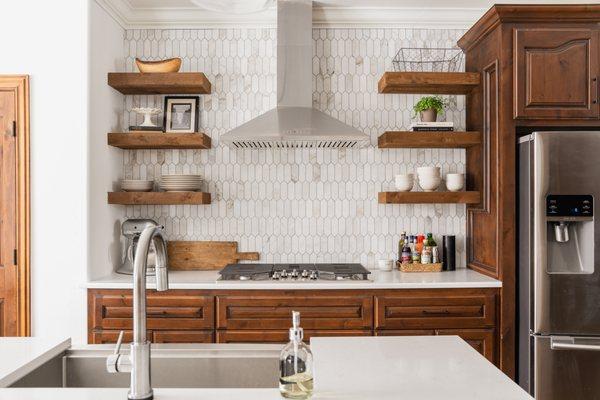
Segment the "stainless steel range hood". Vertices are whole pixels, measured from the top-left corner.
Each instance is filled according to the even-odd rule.
[[[220,141],[234,148],[294,148],[298,147],[343,148],[358,148],[370,143],[370,138],[360,131],[333,118],[312,107],[312,64],[313,50],[312,27],[312,0],[277,0],[277,107],[259,116],[221,136]]]

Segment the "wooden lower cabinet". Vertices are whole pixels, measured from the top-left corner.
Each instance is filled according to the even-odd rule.
[[[327,290],[172,290],[165,292],[148,291],[148,339],[155,343],[281,343],[287,342],[292,310],[300,311],[306,340],[316,336],[458,335],[491,361],[496,362],[497,342],[496,316],[498,289],[490,289]],[[132,341],[132,315],[131,290],[109,289],[90,289],[88,293],[88,342],[93,343],[115,343],[121,328],[125,331],[124,342]]]
[[[495,350],[495,331],[492,329],[435,329],[431,330],[383,330],[374,332],[376,336],[421,336],[444,335],[455,335],[460,337],[477,351],[484,356],[490,361],[494,363],[496,362]]]
[[[214,333],[211,329],[211,331],[153,331],[153,343],[214,343]]]
[[[239,330],[226,330],[222,331],[217,331],[216,342],[219,343],[285,343],[289,341],[289,331],[285,330],[267,331]],[[304,341],[308,342],[311,337],[344,336],[372,336],[372,330],[304,330]]]

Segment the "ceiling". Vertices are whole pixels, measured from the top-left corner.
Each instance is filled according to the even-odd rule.
[[[315,26],[344,27],[406,27],[469,28],[493,3],[530,4],[559,4],[600,3],[600,0],[593,1],[587,0],[490,0],[319,0],[314,2],[313,18]],[[246,26],[273,26],[276,20],[274,6],[258,12],[240,14],[222,13],[207,10],[202,3],[212,10],[215,4],[219,4],[220,0],[94,0],[101,6],[122,26],[127,29],[140,28],[204,28]],[[256,4],[274,4],[275,0],[251,0]],[[221,0],[226,5],[250,0]]]

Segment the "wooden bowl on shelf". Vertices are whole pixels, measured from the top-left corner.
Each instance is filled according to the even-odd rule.
[[[156,61],[144,61],[136,57],[135,61],[137,66],[141,73],[169,73],[178,72],[181,66],[181,58],[172,58],[164,60]]]

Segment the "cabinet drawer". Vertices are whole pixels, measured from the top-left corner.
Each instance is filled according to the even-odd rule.
[[[284,330],[268,331],[236,330],[227,330],[225,331],[217,331],[217,343],[285,343],[289,341],[289,331]],[[304,341],[308,342],[311,337],[340,336],[372,336],[371,330],[306,330],[304,333]]]
[[[358,295],[342,295],[334,296],[312,295],[304,296],[217,296],[217,327],[221,329],[288,329],[291,324],[292,310],[301,312],[301,325],[306,329],[372,329],[373,314],[372,310],[373,304],[372,296]]]
[[[496,297],[495,292],[480,292],[472,291],[458,292],[454,290],[437,293],[432,292],[424,293],[404,293],[396,295],[382,296],[375,296],[376,307],[375,328],[380,329],[414,329],[494,327],[495,320]]]
[[[213,337],[214,339],[213,331],[154,331],[152,343],[213,343]]]
[[[212,296],[203,296],[183,291],[155,292],[157,291],[148,291],[147,300],[147,328],[153,330],[193,330],[210,329],[214,327],[214,301]],[[109,329],[122,329],[131,330],[133,325],[133,306],[132,291],[128,290],[117,291],[111,290],[90,292],[89,311],[90,329],[102,330]]]

